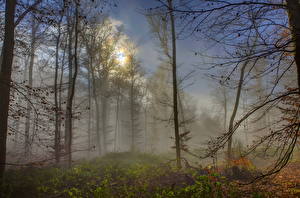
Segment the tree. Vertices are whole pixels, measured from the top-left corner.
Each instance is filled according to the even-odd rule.
[[[175,137],[176,153],[177,167],[180,168],[181,168],[181,159],[180,146],[179,126],[178,115],[178,101],[177,103],[178,96],[177,91],[178,93],[177,84],[177,74],[176,55],[176,39],[175,24],[173,12],[173,7],[172,0],[168,0],[169,10],[171,23],[172,41],[172,63],[173,83],[173,101],[174,121],[174,129]]]
[[[32,22],[31,32],[30,51],[29,57],[28,74],[28,88],[31,89],[32,89],[33,85],[33,71],[35,58],[35,54],[37,46],[37,35],[39,24],[39,22],[38,24],[32,15],[31,24]],[[24,148],[25,156],[28,157],[30,153],[30,135],[31,117],[31,113],[32,109],[31,104],[29,101],[31,100],[31,95],[29,90],[27,96],[28,103],[27,101],[27,109],[25,127],[25,137]]]
[[[25,8],[23,12],[19,13],[18,17],[14,21],[15,17],[17,1],[15,0],[9,1],[11,0],[5,0],[5,20],[4,35],[4,39],[1,52],[0,61],[1,61],[0,68],[1,69],[0,74],[0,90],[2,94],[0,101],[0,107],[2,110],[1,112],[0,125],[0,176],[2,179],[5,168],[6,156],[6,143],[7,139],[8,119],[9,104],[11,76],[12,70],[13,54],[15,39],[15,29],[18,24],[23,20],[26,15],[42,2],[42,0],[37,0],[31,5]]]
[[[108,122],[110,109],[109,104],[111,98],[112,92],[110,89],[111,86],[112,74],[113,71],[117,65],[115,54],[118,47],[121,35],[119,31],[115,29],[112,23],[108,17],[102,16],[102,18],[94,21],[90,21],[88,27],[82,36],[85,43],[85,47],[87,51],[88,58],[87,63],[88,61],[87,69],[90,74],[91,80],[92,93],[95,105],[96,123],[97,144],[99,155],[105,154],[107,149],[107,136],[109,132],[108,128],[109,128]]]
[[[87,31],[84,32],[82,37],[83,37],[85,43],[85,47],[87,51],[88,59],[88,65],[86,66],[88,70],[89,78],[89,84],[91,87],[92,96],[94,100],[96,111],[95,110],[96,118],[96,132],[97,138],[96,142],[97,148],[99,152],[99,155],[101,155],[100,132],[100,109],[98,95],[98,85],[96,79],[97,71],[95,65],[101,64],[100,63],[98,58],[97,53],[101,46],[102,42],[98,40],[100,32],[99,28],[96,24],[92,24],[91,27],[86,29]]]
[[[222,115],[220,115],[220,117],[223,122],[223,130],[226,131],[227,129],[228,120],[227,122],[229,104],[230,98],[230,93],[229,95],[230,90],[228,87],[221,82],[218,82],[218,86],[213,90],[211,94],[215,103],[221,108],[224,114]],[[219,109],[218,110],[219,112]]]
[[[286,1],[287,5],[287,9],[289,14],[289,20],[291,28],[291,41],[294,45],[295,50],[291,50],[294,52],[294,59],[297,69],[297,76],[299,93],[300,95],[300,26],[299,22],[300,18],[300,6],[299,1],[295,0],[288,0]]]
[[[171,65],[169,64],[162,63],[156,70],[154,74],[147,80],[147,84],[149,95],[149,122],[151,128],[148,135],[149,139],[148,141],[150,145],[150,151],[158,153],[161,150],[157,148],[162,148],[167,149],[171,147],[170,145],[166,143],[170,136],[174,134],[174,130],[172,122],[173,118],[172,91],[172,84],[169,83],[172,82]],[[174,139],[172,139],[172,147],[174,146]],[[161,130],[164,133],[160,133]]]
[[[203,1],[189,1],[181,4],[177,4],[173,11],[180,16],[183,27],[182,31],[182,35],[191,35],[197,38],[207,38],[218,47],[224,48],[224,54],[220,54],[213,56],[215,62],[210,64],[210,68],[217,68],[232,67],[232,72],[241,65],[240,63],[247,61],[251,62],[250,68],[257,67],[257,62],[262,59],[268,59],[268,70],[263,71],[259,76],[268,75],[280,71],[276,76],[276,82],[271,90],[267,95],[265,99],[257,104],[238,121],[234,124],[233,131],[229,131],[213,143],[215,150],[221,149],[244,120],[262,108],[268,109],[276,106],[275,103],[287,94],[293,94],[295,93],[280,93],[281,90],[275,88],[284,75],[292,66],[297,69],[298,79],[298,87],[300,86],[299,81],[300,59],[299,52],[299,29],[300,5],[296,0],[278,1],[273,2],[267,1],[248,1],[240,0],[232,2],[219,0],[211,2]],[[284,155],[278,156],[283,160],[278,160],[274,168],[267,174],[279,171],[287,162],[295,145],[294,136],[290,140],[289,145],[292,147],[283,146],[279,149],[283,150]],[[243,43],[257,36],[256,42],[246,47],[255,50],[250,54],[235,54],[233,49],[237,47],[242,47]],[[268,138],[262,136],[260,140],[265,141],[274,136],[274,134],[269,134]],[[292,53],[294,58],[289,58],[284,55],[287,53]],[[289,32],[285,37],[276,32]],[[211,156],[210,152],[205,156]],[[231,72],[228,78],[230,79]]]
[[[160,44],[165,55],[172,66],[172,76],[173,84],[172,82],[173,90],[173,117],[174,127],[175,143],[176,157],[177,167],[181,169],[181,152],[180,139],[179,130],[178,107],[178,90],[177,85],[178,87],[177,76],[177,65],[176,60],[177,62],[176,53],[177,53],[176,48],[176,39],[175,18],[173,12],[173,0],[167,0],[167,3],[159,1],[166,5],[165,8],[168,9],[163,11],[167,13],[167,15],[162,14],[162,12],[154,13],[149,12],[148,17],[148,21],[151,26],[152,32],[156,35],[160,42]],[[167,18],[169,18],[170,22],[170,29],[168,29]],[[169,40],[171,36],[171,46],[172,49],[170,53]],[[151,16],[151,14],[155,15],[157,16]]]
[[[1,111],[0,116],[0,178],[2,179],[5,168],[6,158],[6,147],[7,131],[8,117],[9,103],[10,91],[11,75],[13,58],[14,40],[14,27],[15,25],[14,20],[16,4],[16,0],[6,0],[5,19],[5,30],[3,46],[1,55],[2,59],[1,63],[0,80],[0,92],[3,94],[0,98],[0,107]]]
[[[69,76],[69,80],[68,95],[66,109],[65,135],[65,151],[68,157],[67,159],[68,159],[67,163],[68,167],[71,167],[72,157],[72,140],[73,134],[72,130],[73,114],[72,112],[73,108],[73,102],[75,91],[75,85],[77,77],[78,71],[78,54],[77,56],[78,51],[78,47],[79,17],[79,2],[76,0],[74,2],[75,6],[74,27],[75,38],[74,49],[74,54],[72,54],[72,36],[73,32],[71,26],[71,21],[70,17],[68,23],[69,45]],[[73,59],[74,61],[74,74],[73,71]]]
[[[80,120],[81,106],[85,101],[81,101],[80,94],[76,90],[84,86],[86,81],[80,78],[86,72],[78,66],[82,64],[79,52],[85,53],[78,36],[81,31],[79,26],[84,26],[88,22],[96,18],[106,5],[115,5],[105,0],[101,2],[102,8],[96,8],[101,4],[95,2],[75,0],[67,1],[56,0],[52,1],[19,1],[5,1],[0,7],[6,9],[6,13],[1,11],[1,16],[7,15],[1,18],[1,22],[6,21],[5,31],[1,31],[1,79],[1,88],[4,97],[1,97],[2,113],[6,112],[4,106],[7,105],[7,114],[9,118],[1,117],[1,140],[0,144],[1,154],[1,175],[4,169],[6,152],[10,153],[9,160],[21,153],[25,153],[26,163],[39,157],[55,159],[57,164],[62,154],[67,156],[70,165],[72,152],[76,151],[72,145],[73,139],[77,139],[77,131],[73,130],[80,121],[74,123],[75,119]],[[7,151],[1,148],[6,147],[6,138],[9,142],[14,139],[10,135],[15,135],[15,145],[22,142],[22,149],[15,147],[11,151],[10,144]],[[61,146],[65,146],[65,153],[61,153]],[[65,136],[61,128],[65,124]],[[25,80],[19,77],[24,72]],[[67,84],[64,73],[68,75]],[[65,144],[60,145],[64,137]],[[64,114],[61,109],[66,109]],[[67,71],[64,67],[69,66]],[[79,80],[76,78],[79,73]],[[46,35],[48,37],[40,37]],[[25,151],[23,146],[25,143]],[[62,122],[65,118],[65,123]]]
[[[120,143],[121,139],[119,136],[120,136],[120,112],[121,102],[124,98],[124,93],[123,95],[122,90],[124,90],[125,82],[124,84],[125,74],[126,76],[125,72],[123,72],[122,68],[118,68],[116,72],[112,77],[112,89],[115,90],[114,95],[116,104],[115,111],[115,124],[114,143],[114,152],[116,152],[118,151],[120,147]]]
[[[236,96],[235,100],[234,107],[232,114],[230,118],[229,125],[229,131],[231,131],[233,130],[234,120],[236,116],[239,105],[240,98],[241,96],[242,86],[243,86],[245,70],[248,63],[249,62],[245,62],[241,68],[240,75],[239,83],[238,84]],[[232,154],[232,134],[229,138],[228,143],[227,156],[229,163],[233,159]]]
[[[284,133],[291,133],[296,132],[298,137],[300,135],[299,132],[299,128],[300,118],[299,113],[300,115],[300,103],[299,96],[297,95],[291,95],[289,96],[283,97],[281,101],[281,105],[278,107],[282,113],[283,114],[281,120],[282,125],[285,127]],[[288,88],[288,91],[296,91],[298,90],[294,88]],[[299,144],[299,139],[298,142]]]
[[[128,58],[128,65],[127,63],[128,70],[128,76],[129,92],[128,96],[130,117],[130,129],[131,135],[130,133],[131,141],[130,148],[131,152],[133,152],[137,151],[137,140],[140,138],[141,134],[141,129],[139,128],[140,122],[139,118],[141,114],[141,111],[143,94],[141,90],[143,89],[142,73],[140,65],[140,63],[136,60],[134,52],[131,52],[135,49],[129,49],[129,53]]]
[[[58,94],[58,92],[61,93],[61,89],[58,89],[58,85],[59,61],[59,52],[61,40],[61,25],[63,17],[63,15],[61,15],[59,21],[57,22],[57,26],[58,32],[56,37],[55,52],[55,65],[54,84],[54,95],[55,115],[55,130],[54,134],[55,134],[54,140],[54,144],[55,156],[56,163],[59,163],[60,159],[61,135],[60,126],[61,128],[61,118],[60,113],[61,115],[61,109]],[[62,68],[61,75],[63,74],[63,70]],[[63,68],[63,65],[60,66]]]

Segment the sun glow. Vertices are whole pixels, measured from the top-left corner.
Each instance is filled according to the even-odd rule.
[[[121,66],[125,65],[127,61],[127,58],[125,53],[123,49],[121,49],[117,51],[116,56],[117,60]]]

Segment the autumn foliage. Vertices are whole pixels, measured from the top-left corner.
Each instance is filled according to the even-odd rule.
[[[300,107],[300,98],[299,94],[293,94],[295,95],[290,95],[286,96],[282,99],[281,104],[278,108],[279,108],[283,115],[282,115],[281,119],[284,123],[284,125],[286,128],[285,132],[292,132],[299,131],[297,132],[299,136],[300,115],[299,117],[300,111],[299,113]],[[298,89],[292,88],[288,88],[287,90],[291,92],[291,91],[295,91]]]
[[[240,157],[240,158],[233,160],[232,160],[231,164],[234,166],[242,167],[243,168],[251,169],[255,166],[253,164],[248,158],[244,157]]]

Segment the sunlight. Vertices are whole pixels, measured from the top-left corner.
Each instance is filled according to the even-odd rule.
[[[126,64],[127,60],[126,54],[125,53],[123,49],[119,49],[121,50],[118,50],[116,54],[117,60],[121,66],[124,66]]]

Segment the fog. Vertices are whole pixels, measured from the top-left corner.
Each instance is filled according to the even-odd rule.
[[[39,161],[54,162],[63,164],[68,158],[68,152],[72,153],[73,160],[91,159],[113,152],[143,152],[155,154],[167,154],[174,153],[174,125],[171,41],[171,35],[166,33],[171,28],[166,20],[161,21],[162,10],[150,12],[146,10],[160,3],[156,2],[142,2],[132,1],[128,3],[121,2],[115,6],[108,3],[101,9],[97,7],[100,2],[95,2],[93,6],[85,3],[81,4],[80,10],[86,19],[77,23],[78,34],[70,34],[69,23],[77,24],[63,16],[52,26],[45,22],[35,19],[33,14],[27,16],[22,27],[16,29],[16,52],[13,63],[12,84],[8,137],[7,142],[7,163],[25,164]],[[181,141],[188,153],[182,153],[188,156],[189,151],[200,158],[208,152],[210,141],[226,133],[234,110],[240,74],[234,63],[227,63],[225,59],[226,53],[210,40],[184,36],[183,30],[178,19],[177,68],[177,76],[179,133],[183,134]],[[293,67],[286,69],[269,70],[271,62],[266,59],[246,61],[240,96],[232,125],[243,119],[243,121],[235,130],[233,137],[233,147],[240,147],[241,153],[245,152],[256,141],[278,127],[277,123],[282,115],[278,104],[267,105],[244,119],[243,117],[260,103],[288,88],[295,87],[296,77]],[[68,115],[68,111],[73,83],[74,85],[74,95],[72,99],[72,114]],[[218,154],[225,158],[225,149],[219,149]],[[72,125],[71,134],[66,133],[70,120]],[[74,81],[74,65],[77,64],[77,72],[76,81]],[[246,46],[240,45],[241,50],[246,50]],[[75,50],[78,57],[74,63]],[[71,150],[67,146],[71,140]],[[217,64],[225,66],[217,68]],[[124,5],[128,9],[122,9]]]
[[[148,165],[157,162],[152,170],[168,167],[161,172],[171,175],[166,178],[168,189],[182,188],[181,184],[170,184],[170,178],[185,178],[183,186],[199,184],[197,175],[211,175],[225,184],[216,173],[227,178],[230,182],[243,177],[249,182],[272,175],[284,169],[288,165],[299,166],[299,88],[300,84],[299,3],[291,0],[281,1],[245,1],[147,0],[37,0],[8,0],[0,4],[0,94],[0,176],[7,179],[2,187],[6,189],[14,172],[27,167],[50,171],[54,166],[64,174],[79,174],[77,167],[85,166],[103,170],[114,169],[103,162],[122,163],[128,159],[128,163],[141,160],[144,167],[138,165],[128,172],[138,178],[138,171],[150,173]],[[79,193],[77,197],[119,197],[108,193],[104,189],[116,190],[112,186],[121,181],[110,174],[111,180],[102,177],[98,187],[84,195]],[[40,192],[45,193],[52,189],[48,185],[35,187]],[[157,173],[151,173],[147,190],[154,193],[151,178]],[[168,196],[187,197],[177,192],[170,191]],[[166,197],[161,189],[156,196]],[[140,188],[133,197],[140,197]],[[193,175],[186,170],[197,171]],[[143,182],[136,180],[135,185]],[[56,197],[64,196],[57,193]]]

